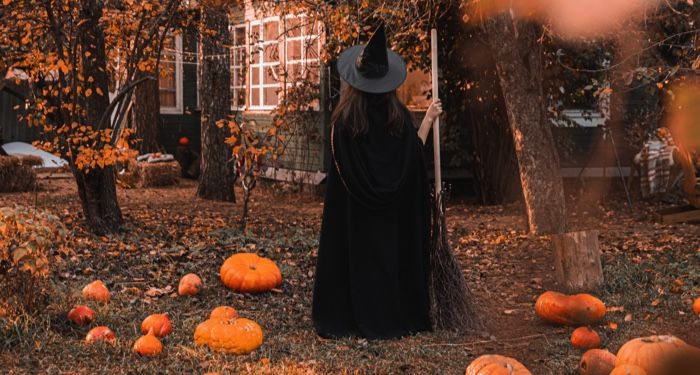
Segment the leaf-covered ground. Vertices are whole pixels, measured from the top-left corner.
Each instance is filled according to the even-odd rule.
[[[310,308],[322,199],[306,196],[277,194],[265,189],[255,190],[250,229],[244,237],[235,230],[241,205],[195,199],[195,183],[184,181],[175,188],[120,190],[118,197],[127,223],[120,234],[96,238],[83,229],[75,188],[69,179],[43,180],[39,194],[0,194],[0,205],[35,204],[60,216],[73,233],[71,255],[55,255],[51,280],[54,289],[49,307],[42,313],[10,321],[1,318],[0,367],[8,373],[199,373],[339,374],[462,374],[471,360],[484,353],[500,353],[518,358],[536,374],[574,374],[581,352],[569,346],[570,328],[548,326],[536,318],[532,308],[535,297],[553,286],[551,252],[545,239],[527,235],[520,205],[482,207],[463,202],[451,202],[447,212],[451,244],[458,255],[487,331],[463,336],[439,332],[422,334],[401,340],[374,342],[361,339],[325,340],[316,336],[311,326]],[[608,207],[596,206],[586,212],[578,208],[570,217],[572,229],[600,229],[606,285],[599,294],[610,308],[605,322],[597,327],[605,347],[615,352],[625,341],[636,336],[672,333],[695,345],[700,345],[700,318],[691,315],[691,299],[700,295],[700,224],[658,225],[650,208],[636,208],[633,214],[614,202]],[[212,353],[193,344],[193,329],[218,305],[233,305],[241,315],[258,321],[265,332],[265,344],[251,355],[237,356]],[[223,260],[237,251],[254,251],[278,261],[285,279],[278,291],[256,296],[236,294],[222,287],[217,274]],[[119,344],[86,346],[82,342],[87,329],[73,327],[65,318],[66,312],[80,300],[81,287],[99,277],[112,291],[112,300],[107,307],[91,304],[98,316],[93,325],[107,325],[116,331]],[[151,313],[169,313],[175,329],[164,341],[164,355],[153,359],[140,358],[130,352],[143,318]],[[201,275],[206,287],[197,297],[181,298],[174,295],[179,278],[190,271]]]

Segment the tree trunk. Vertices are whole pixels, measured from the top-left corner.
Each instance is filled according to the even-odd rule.
[[[231,147],[225,143],[225,138],[230,137],[230,131],[227,126],[219,127],[216,121],[228,119],[231,106],[230,75],[230,56],[227,48],[231,43],[227,14],[224,9],[204,1],[201,10],[200,41],[202,57],[200,64],[200,83],[199,87],[201,112],[201,141],[202,145],[201,162],[201,175],[197,193],[200,198],[225,201],[235,201],[234,190],[235,176],[230,161],[232,154]],[[215,58],[207,58],[207,56],[218,56]]]
[[[560,173],[558,156],[553,139],[550,122],[547,117],[542,85],[542,47],[538,41],[542,31],[541,27],[531,22],[512,20],[508,14],[501,14],[488,23],[488,32],[505,101],[508,118],[513,135],[520,176],[527,213],[530,232],[536,234],[564,233],[566,226],[566,218],[563,185]]]
[[[159,84],[157,79],[156,80],[147,80],[136,87],[133,92],[132,125],[135,131],[135,138],[141,140],[137,148],[141,154],[153,152],[159,152],[162,148],[159,141],[160,110],[159,93]],[[159,73],[159,72],[157,70],[152,74],[157,78]]]
[[[598,234],[597,230],[586,231],[552,235],[552,244],[554,252],[554,256],[555,272],[557,280],[568,292],[574,292],[593,291],[603,284],[603,275],[600,257]]]
[[[81,53],[84,57],[80,65],[82,76],[94,78],[93,87],[94,94],[85,97],[83,105],[85,110],[83,119],[84,123],[96,126],[109,105],[108,92],[108,80],[107,73],[104,35],[99,23],[102,13],[103,2],[96,0],[82,0],[81,5],[81,23],[79,29]],[[80,171],[73,166],[73,173],[75,177],[84,213],[88,224],[92,231],[99,234],[117,231],[122,224],[122,215],[117,200],[114,172],[112,167],[94,169],[87,173]],[[104,94],[98,94],[97,87]]]

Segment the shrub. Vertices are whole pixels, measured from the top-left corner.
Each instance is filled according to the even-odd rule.
[[[15,314],[25,311],[34,311],[43,306],[47,299],[48,291],[49,260],[48,256],[51,251],[66,251],[64,241],[68,232],[58,217],[44,211],[33,210],[20,206],[13,207],[0,207],[0,310],[4,310],[4,314]]]

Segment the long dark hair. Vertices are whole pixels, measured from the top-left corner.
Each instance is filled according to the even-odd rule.
[[[398,136],[400,135],[406,122],[410,120],[411,116],[410,112],[407,108],[399,99],[395,91],[381,94],[372,94],[363,92],[354,88],[348,84],[343,84],[339,102],[332,115],[331,120],[332,126],[339,122],[344,126],[350,127],[353,135],[356,136],[366,134],[369,129],[368,111],[369,103],[381,103],[387,112],[387,128],[390,134]]]

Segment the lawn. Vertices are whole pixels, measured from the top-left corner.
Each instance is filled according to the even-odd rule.
[[[533,300],[543,291],[554,288],[552,259],[546,238],[528,235],[521,204],[483,207],[461,200],[450,201],[447,213],[450,240],[474,295],[486,331],[460,335],[438,331],[392,341],[369,341],[362,339],[326,340],[316,336],[311,324],[310,310],[322,201],[319,197],[277,193],[263,186],[254,192],[249,229],[245,236],[236,230],[241,205],[195,199],[196,184],[187,180],[172,188],[119,190],[119,198],[126,222],[121,233],[98,238],[85,231],[80,214],[80,206],[72,179],[42,179],[39,193],[0,194],[0,206],[19,204],[44,208],[59,216],[73,234],[68,254],[53,254],[50,281],[53,289],[48,307],[38,313],[12,319],[0,318],[0,367],[8,373],[118,373],[327,374],[462,374],[471,360],[485,353],[499,353],[517,358],[535,374],[574,374],[582,352],[569,345],[570,328],[550,326],[535,317]],[[692,299],[700,295],[700,224],[659,225],[651,208],[638,201],[632,212],[616,199],[585,208],[570,201],[571,229],[600,229],[605,285],[597,294],[609,306],[605,321],[594,328],[600,333],[604,346],[614,352],[630,338],[655,334],[673,334],[694,345],[700,345],[700,319],[689,310]],[[241,315],[259,322],[266,336],[262,347],[250,355],[238,356],[214,353],[193,345],[194,327],[206,318],[211,308],[231,304]],[[278,290],[260,295],[236,294],[222,286],[217,273],[223,260],[238,251],[251,251],[272,258],[279,265],[285,280]],[[83,344],[87,329],[74,327],[66,318],[66,312],[79,301],[82,287],[96,278],[104,281],[113,295],[108,306],[91,305],[97,314],[95,325],[107,325],[117,333],[117,346]],[[169,313],[174,332],[163,340],[164,354],[150,359],[140,358],[130,351],[142,320],[151,313]],[[176,297],[178,278],[191,271],[200,275],[206,287],[195,297]]]

